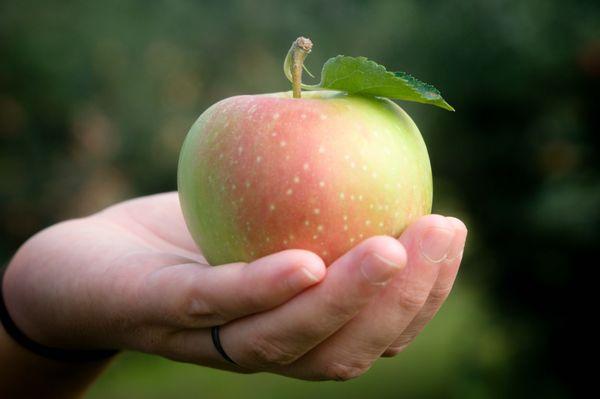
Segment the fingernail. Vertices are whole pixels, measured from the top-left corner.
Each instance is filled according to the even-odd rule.
[[[294,289],[301,289],[309,286],[317,282],[319,279],[315,274],[306,268],[301,268],[301,269],[292,274],[288,279],[288,284]]]
[[[372,253],[363,258],[361,266],[361,272],[367,280],[374,284],[383,284],[389,280],[396,272],[404,266],[404,264],[400,264],[381,255]]]
[[[451,248],[451,244],[454,236],[454,231],[449,229],[444,228],[432,227],[427,230],[423,235],[419,244],[422,256],[432,263],[439,263],[447,259],[448,254]]]
[[[453,244],[447,256],[447,261],[461,260],[463,253],[468,232],[463,222],[453,217],[446,217],[455,227],[454,232]],[[463,233],[463,229],[465,235],[462,240],[456,241],[457,235],[458,235]]]

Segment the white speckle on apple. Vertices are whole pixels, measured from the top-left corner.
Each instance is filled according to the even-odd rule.
[[[362,201],[363,199],[363,195],[359,195],[358,198],[359,201]]]
[[[272,117],[276,120],[277,119],[279,119],[280,115],[279,113],[274,113]]]
[[[384,225],[384,223],[383,222],[379,222],[378,226],[379,224],[379,227],[383,227]]]
[[[320,209],[318,208],[314,208],[313,210],[314,214],[320,214]]]
[[[249,188],[251,186],[251,182],[247,180],[246,180],[244,184],[246,188]]]
[[[271,241],[270,237],[266,237],[265,240],[265,242],[269,243]]]
[[[346,199],[345,198],[345,196],[344,192],[340,192],[339,194],[339,198],[342,200]]]
[[[308,220],[304,220],[304,224],[305,226],[309,226],[310,225],[310,221]]]
[[[287,194],[288,196],[292,194],[293,192],[294,191],[290,188],[288,188],[286,192],[286,196]]]
[[[259,163],[262,161],[262,157],[261,156],[257,156],[256,158],[256,162]]]
[[[355,162],[352,161],[351,164],[351,168],[355,168],[356,165]]]
[[[279,141],[281,142],[279,143],[281,147],[285,147],[286,145],[287,144],[285,140],[281,140],[283,141]]]
[[[350,159],[350,155],[346,154],[344,157],[345,160],[349,160]]]
[[[319,184],[320,187],[324,187],[325,184],[324,181],[320,181]]]
[[[238,148],[238,154],[241,154],[243,152],[243,148],[244,147],[240,146]]]
[[[273,137],[276,137],[277,135],[277,131],[276,133],[275,131],[271,133],[272,138]]]
[[[276,208],[274,204],[270,204],[269,206],[269,210],[272,211],[274,211]]]
[[[363,171],[367,171],[368,169],[367,165],[362,165],[362,169]]]
[[[318,152],[321,154],[322,154],[326,151],[325,150],[323,146],[319,146]]]
[[[350,198],[353,202],[355,199],[355,195],[352,194],[350,197]]]
[[[317,228],[318,231],[321,232],[323,231],[323,225],[318,225]]]
[[[288,244],[288,240],[286,239],[284,239],[283,242],[284,245],[287,245]]]
[[[343,215],[343,220],[346,221],[348,220],[348,216],[347,215]]]
[[[306,114],[302,113],[301,116],[302,119],[306,119],[307,115],[306,117]]]
[[[377,179],[378,175],[376,172],[373,172],[371,176],[375,179]]]
[[[297,184],[301,181],[300,180],[298,176],[294,176],[293,181],[293,182]]]
[[[365,222],[365,226],[366,224],[367,226],[371,224],[371,221],[370,220],[366,220]]]
[[[220,153],[218,158],[221,159],[223,158],[224,154],[222,153]]]
[[[234,184],[232,184],[231,187],[232,190],[236,190],[237,186]]]
[[[306,172],[309,168],[309,164],[308,163],[304,163],[303,166],[303,168]]]
[[[318,238],[318,234],[317,236],[316,234],[312,236],[312,239],[315,240]]]
[[[329,254],[327,250],[325,250],[321,252],[322,256],[328,256],[328,254]]]
[[[343,229],[345,231],[347,231],[349,227],[348,226],[347,224],[344,224]]]
[[[354,243],[355,239],[354,237],[351,237],[349,241],[350,243]]]

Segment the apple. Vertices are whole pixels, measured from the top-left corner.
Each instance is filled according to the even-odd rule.
[[[182,147],[179,164],[178,185],[182,210],[191,234],[211,264],[247,261],[289,248],[299,248],[316,252],[328,264],[367,237],[381,234],[398,236],[412,220],[430,212],[432,203],[432,175],[427,150],[418,128],[406,112],[390,100],[347,95],[339,92],[321,91],[306,93],[298,100],[288,92],[272,94],[235,96],[218,102],[203,113],[191,128]]]
[[[292,75],[294,92],[236,96],[225,99],[208,108],[192,126],[181,149],[178,170],[178,189],[183,214],[190,232],[209,263],[215,265],[241,261],[247,262],[281,250],[297,248],[313,251],[329,264],[361,241],[373,235],[398,236],[415,219],[430,212],[432,204],[432,174],[426,145],[415,123],[403,109],[389,99],[377,96],[377,84],[384,88],[386,98],[399,92],[397,98],[429,103],[453,110],[441,97],[436,89],[403,73],[391,73],[367,59],[339,56],[324,65],[321,87],[301,85],[302,62],[310,47],[298,50],[299,37],[290,50],[284,69]],[[368,92],[372,95],[352,95],[347,92],[353,90]],[[339,90],[339,84],[345,84],[348,91]],[[318,91],[300,91],[307,86]],[[350,77],[341,83],[341,75]],[[337,90],[323,90],[334,85]]]

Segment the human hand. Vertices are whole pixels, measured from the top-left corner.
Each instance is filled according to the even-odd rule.
[[[117,205],[90,217],[61,223],[38,234],[25,244],[14,258],[5,277],[5,301],[16,323],[33,339],[48,346],[79,349],[116,348],[144,351],[183,361],[242,372],[268,371],[304,379],[347,379],[361,374],[381,355],[393,355],[409,343],[439,308],[450,289],[458,268],[466,234],[465,226],[459,220],[433,215],[422,218],[409,227],[399,240],[388,237],[373,237],[361,243],[327,268],[316,254],[302,250],[288,250],[262,258],[247,265],[238,263],[211,268],[198,252],[184,224],[176,194],[172,193],[133,200]],[[222,359],[212,344],[209,327],[221,324],[221,340],[226,351],[240,366],[231,365]],[[435,247],[429,259],[420,252],[428,243]]]

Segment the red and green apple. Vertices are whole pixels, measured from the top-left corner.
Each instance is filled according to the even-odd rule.
[[[237,96],[225,99],[208,108],[191,127],[181,150],[178,171],[178,189],[183,214],[190,232],[208,261],[214,265],[240,261],[249,261],[284,249],[299,248],[315,252],[328,264],[366,238],[375,235],[398,236],[411,221],[430,212],[432,204],[432,176],[427,149],[418,128],[406,112],[388,98],[399,98],[428,103],[452,110],[435,89],[405,74],[389,72],[367,59],[338,56],[325,63],[320,84],[316,86],[301,85],[302,60],[310,50],[310,43],[299,37],[286,57],[286,74],[294,81],[294,92]],[[363,78],[353,78],[357,70],[362,71]]]

